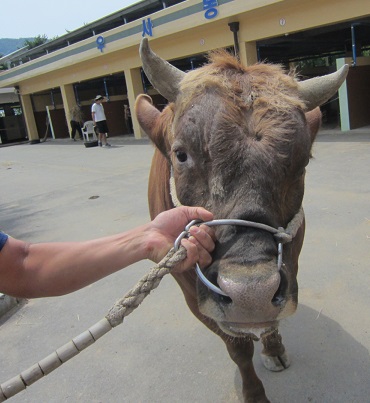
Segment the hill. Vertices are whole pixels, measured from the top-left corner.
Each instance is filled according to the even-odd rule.
[[[31,40],[34,38],[17,38],[19,39],[11,38],[0,38],[0,55],[4,56],[13,52],[20,48],[22,48],[26,39]]]

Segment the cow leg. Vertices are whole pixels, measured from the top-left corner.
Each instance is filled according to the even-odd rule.
[[[276,372],[282,371],[290,366],[290,360],[283,345],[281,336],[276,328],[275,330],[265,335],[262,335],[261,340],[264,347],[261,354],[261,358],[264,365],[268,370]]]
[[[268,403],[269,401],[266,396],[263,384],[257,376],[255,372],[252,360],[253,358],[254,348],[253,341],[247,337],[242,339],[223,339],[226,345],[231,358],[238,366],[242,378],[243,386],[243,397],[245,402],[252,403]]]

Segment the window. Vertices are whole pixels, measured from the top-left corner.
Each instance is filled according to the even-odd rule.
[[[22,108],[19,106],[14,106],[16,107],[12,107],[13,114],[16,116],[21,115],[22,115]]]

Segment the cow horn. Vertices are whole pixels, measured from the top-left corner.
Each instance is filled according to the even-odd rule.
[[[337,92],[339,88],[346,78],[349,69],[349,65],[344,65],[341,69],[331,74],[306,80],[298,83],[299,89],[300,98],[305,101],[307,111],[310,111],[326,102],[328,100]]]
[[[158,91],[161,95],[165,97],[168,101],[173,102],[176,98],[179,91],[179,84],[185,75],[186,73],[178,69],[156,55],[150,48],[147,38],[143,38],[141,42],[139,51],[143,66],[144,72],[151,83]]]

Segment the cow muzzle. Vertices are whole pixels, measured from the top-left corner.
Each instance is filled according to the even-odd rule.
[[[302,224],[304,219],[303,207],[298,212],[290,222],[286,229],[279,227],[277,229],[268,225],[246,220],[232,219],[221,219],[202,223],[209,226],[226,225],[231,225],[251,227],[266,231],[273,234],[278,245],[277,249],[278,253],[276,262],[278,271],[280,272],[283,262],[283,244],[292,241]],[[207,279],[202,272],[198,264],[196,264],[196,272],[202,283],[215,293],[228,297],[227,292]],[[178,249],[182,238],[187,236],[191,226],[201,224],[202,222],[198,220],[194,220],[186,226],[184,231],[179,236],[176,240],[174,246],[175,250]]]
[[[238,262],[238,259],[228,258],[213,262],[206,272],[210,281],[215,284],[223,291],[225,295],[221,295],[212,291],[202,283],[198,281],[198,302],[201,313],[217,322],[220,328],[226,333],[235,337],[243,337],[247,334],[253,334],[258,337],[270,329],[276,327],[279,320],[293,314],[296,308],[296,296],[292,291],[296,291],[296,278],[290,273],[284,263],[278,271],[275,259],[248,263],[244,262]]]
[[[264,261],[254,264],[241,265],[232,258],[222,259],[218,262],[213,262],[207,271],[208,279],[202,272],[200,267],[196,264],[196,272],[203,286],[199,285],[208,295],[200,304],[200,309],[202,313],[216,321],[224,332],[235,337],[243,337],[247,334],[259,335],[275,328],[279,320],[294,313],[296,306],[296,300],[287,297],[288,284],[285,264],[283,262],[283,244],[291,242],[304,222],[304,215],[302,207],[285,228],[276,228],[263,224],[250,221],[230,219],[216,220],[203,223],[210,226],[223,225],[238,225],[255,228],[272,233],[277,244],[277,255],[275,259]],[[182,238],[186,236],[191,226],[201,224],[197,221],[192,221],[185,229],[175,242],[175,250],[179,247]]]

